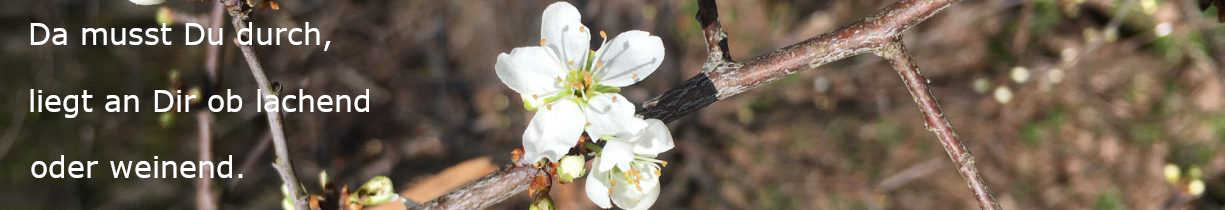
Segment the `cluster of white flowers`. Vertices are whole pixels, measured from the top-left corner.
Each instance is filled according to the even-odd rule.
[[[582,174],[586,164],[582,154],[567,156],[572,147],[581,146],[591,149],[593,158],[586,182],[586,192],[594,203],[603,208],[611,208],[613,204],[626,209],[647,209],[654,203],[659,193],[659,177],[666,162],[654,158],[659,154],[673,148],[672,138],[666,125],[658,119],[643,119],[635,115],[636,106],[619,94],[620,88],[636,83],[654,72],[660,65],[664,57],[664,47],[660,38],[643,31],[627,31],[609,40],[603,30],[598,34],[604,40],[598,50],[590,51],[591,31],[581,23],[581,15],[573,5],[564,2],[550,4],[543,12],[539,46],[521,47],[499,55],[495,67],[496,73],[503,83],[521,95],[525,108],[535,113],[522,137],[524,150],[523,161],[533,163],[543,160],[562,163],[558,170],[565,182],[576,177],[563,174]],[[577,145],[584,132],[594,140],[584,145]],[[603,147],[597,144],[603,140]]]

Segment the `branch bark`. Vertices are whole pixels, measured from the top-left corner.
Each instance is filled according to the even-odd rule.
[[[682,86],[670,90],[655,98],[644,103],[638,114],[646,118],[655,118],[669,122],[703,108],[717,101],[731,97],[800,71],[856,55],[873,52],[891,61],[899,72],[920,109],[930,130],[934,132],[973,192],[982,209],[1001,209],[974,166],[974,158],[961,142],[943,114],[922,77],[901,44],[900,38],[902,33],[960,0],[901,0],[884,8],[878,13],[845,27],[740,63],[732,60],[727,44],[727,36],[718,20],[717,6],[714,0],[699,0],[699,10],[696,16],[702,26],[708,51],[708,57],[699,74],[686,81]],[[486,208],[526,189],[531,179],[526,177],[506,178],[507,172],[488,176],[474,184],[464,187],[449,194],[446,198],[432,201],[416,209],[477,209]],[[468,205],[447,205],[455,200],[466,200]],[[514,185],[514,187],[488,185],[495,181],[500,185]]]
[[[284,134],[281,115],[279,112],[265,112],[269,126],[269,131],[273,141],[275,153],[277,159],[272,165],[278,172],[287,190],[288,195],[293,196],[294,205],[295,209],[303,210],[308,209],[305,200],[306,197],[295,174],[294,170],[292,166],[287,144]],[[265,74],[256,54],[253,49],[249,46],[238,44],[236,39],[234,44],[239,48],[243,55],[245,61],[248,65],[254,79],[257,83],[260,89],[267,91],[266,93],[273,94],[271,84]],[[231,17],[231,22],[234,28],[240,30],[245,28],[244,21],[249,19],[247,11],[242,7],[243,2],[239,0],[218,0],[220,4],[224,5],[228,13]]]
[[[212,141],[211,134],[211,130],[213,119],[212,113],[207,111],[199,111],[197,115],[199,145],[198,146],[199,151],[198,158],[203,161],[212,161],[212,151],[211,147]],[[204,65],[207,76],[204,84],[210,95],[215,92],[217,86],[220,82],[218,74],[218,69],[220,57],[220,46],[210,45],[206,48]],[[196,181],[196,204],[197,210],[213,210],[217,209],[216,201],[212,188],[211,179],[207,178],[203,178]],[[224,7],[220,2],[216,2],[210,14],[210,20],[208,24],[213,28],[219,28],[224,17]],[[206,171],[203,173],[211,173]]]
[[[877,55],[886,58],[898,73],[924,117],[924,122],[927,129],[935,134],[949,157],[968,186],[971,190],[981,209],[1002,209],[997,202],[975,166],[975,159],[967,148],[962,144],[952,126],[944,116],[939,104],[927,86],[927,80],[920,74],[917,66],[906,50],[903,43],[899,37],[882,48],[876,51]]]
[[[431,201],[410,209],[484,209],[507,199],[529,188],[529,184],[537,175],[547,175],[542,170],[528,166],[513,166],[506,169],[500,170],[484,177],[475,182],[460,188]]]

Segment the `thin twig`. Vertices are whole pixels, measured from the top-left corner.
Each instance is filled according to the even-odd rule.
[[[210,112],[205,111],[201,111],[196,114],[198,129],[199,154],[198,158],[202,161],[212,161],[211,148],[211,132],[212,116]],[[211,185],[210,180],[207,176],[201,176],[201,178],[196,180],[196,210],[213,210],[217,209],[214,198]],[[201,171],[201,174],[211,174],[212,172],[207,169]]]
[[[971,190],[979,204],[980,209],[1002,209],[994,198],[986,183],[982,178],[975,165],[975,160],[971,153],[958,138],[958,136],[949,122],[944,116],[939,104],[927,86],[928,80],[921,76],[917,65],[910,56],[899,37],[884,47],[876,51],[877,55],[886,58],[898,73],[924,117],[925,125],[929,131],[935,133],[941,144],[956,168]]]
[[[288,195],[293,196],[294,205],[296,209],[307,209],[304,192],[300,192],[302,188],[295,175],[288,149],[287,142],[284,135],[282,121],[280,113],[275,111],[265,111],[274,145],[275,154],[277,158],[273,165],[280,175],[287,191]],[[248,65],[254,79],[260,88],[269,94],[273,94],[271,84],[265,74],[256,54],[250,46],[238,44],[236,39],[235,43],[242,53],[244,58]],[[235,0],[219,0],[231,17],[231,22],[234,28],[240,30],[244,28],[244,20],[248,18],[247,14],[241,6],[242,2]],[[260,95],[260,101],[265,96]]]
[[[876,187],[876,191],[883,192],[890,192],[906,185],[906,184],[918,179],[932,174],[945,167],[945,162],[940,158],[932,158],[909,167],[901,171],[882,180]]]
[[[513,166],[506,169],[501,170],[481,178],[477,181],[442,196],[429,202],[420,205],[411,209],[485,209],[527,189],[532,179],[539,175],[544,175],[543,170],[528,166]]]
[[[25,119],[27,112],[23,110],[19,111],[15,111],[11,118],[7,128],[2,136],[0,136],[0,160],[2,160],[5,156],[11,147],[17,140],[18,135],[21,131],[24,125]],[[15,102],[21,100],[12,100]],[[19,107],[18,105],[13,107]]]
[[[198,158],[202,161],[212,161],[212,150],[211,148],[212,140],[211,136],[213,119],[212,113],[207,111],[201,111],[197,113],[198,135]],[[218,71],[220,52],[220,46],[214,45],[209,45],[206,47],[204,68],[206,72],[207,76],[204,84],[211,95],[216,88],[220,84],[219,80]],[[196,180],[196,204],[197,210],[213,210],[217,209],[216,202],[212,188],[210,177],[203,177]],[[209,23],[211,28],[220,28],[224,17],[224,7],[220,2],[216,2],[210,14],[210,19]],[[206,174],[212,172],[204,171]]]

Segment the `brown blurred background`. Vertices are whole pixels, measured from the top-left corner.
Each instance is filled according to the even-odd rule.
[[[1201,11],[1196,0],[965,0],[909,31],[905,39],[950,119],[978,159],[978,166],[1005,209],[1221,209],[1225,200],[1225,58],[1225,25],[1215,22],[1218,8]],[[328,52],[309,46],[256,47],[268,76],[288,90],[304,89],[316,94],[355,94],[368,87],[373,95],[371,113],[286,113],[285,125],[299,179],[317,193],[316,174],[325,169],[335,182],[355,186],[373,176],[388,175],[409,198],[427,198],[508,162],[531,115],[492,72],[497,53],[537,43],[541,11],[552,1],[282,0],[280,10],[256,12],[257,27],[301,27],[307,20],[333,42]],[[932,134],[924,129],[919,113],[896,75],[882,59],[865,54],[797,74],[716,104],[670,124],[678,148],[664,154],[663,190],[655,209],[971,209],[977,206]],[[213,1],[171,0],[160,6],[137,6],[126,1],[52,0],[17,0],[0,6],[0,111],[0,201],[6,209],[194,209],[194,181],[183,179],[148,180],[99,178],[88,180],[34,180],[29,174],[30,163],[63,155],[75,160],[146,160],[157,154],[164,160],[195,160],[197,155],[195,114],[125,113],[83,113],[76,119],[64,119],[60,114],[28,113],[27,89],[35,88],[63,94],[86,88],[95,94],[149,94],[155,89],[199,87],[204,79],[204,46],[95,47],[74,43],[80,27],[154,27],[156,10],[164,6],[177,14],[204,16]],[[697,74],[706,53],[695,18],[696,1],[574,1],[588,27],[614,35],[635,28],[662,37],[668,54],[663,65],[646,80],[622,92],[638,104]],[[835,29],[873,13],[894,0],[731,1],[718,1],[734,59],[746,59]],[[214,181],[221,209],[279,209],[280,195],[265,119],[248,105],[244,112],[215,114],[213,156],[233,155],[236,169],[246,178]],[[229,42],[222,51],[221,86],[251,96],[256,86],[238,50]],[[30,21],[69,29],[70,46],[28,46]],[[594,209],[579,183],[557,187],[553,193],[561,209]],[[495,209],[526,209],[527,196],[516,196]],[[1181,173],[1170,182],[1163,173],[1170,166]],[[1201,194],[1189,189],[1196,181],[1206,186]]]

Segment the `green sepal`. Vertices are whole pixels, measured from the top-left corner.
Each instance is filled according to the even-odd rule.
[[[600,93],[619,93],[621,89],[618,87],[610,86],[599,84],[595,84],[592,88],[595,92]]]

